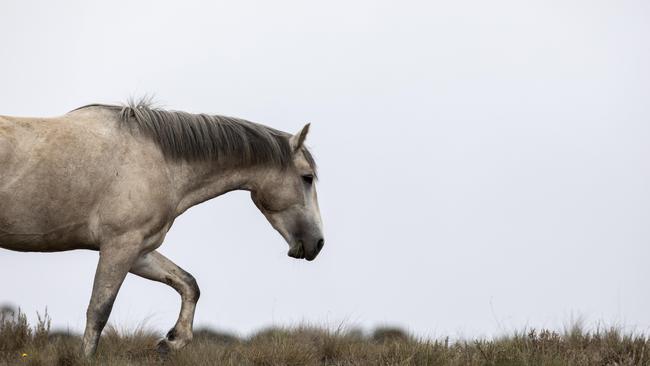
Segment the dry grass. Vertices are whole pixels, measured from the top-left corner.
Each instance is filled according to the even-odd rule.
[[[533,330],[493,340],[481,340],[450,342],[446,340],[426,341],[416,339],[395,328],[381,328],[366,336],[358,330],[335,331],[309,327],[288,329],[274,328],[261,331],[247,339],[208,330],[197,331],[194,342],[183,350],[172,354],[165,360],[160,359],[154,350],[158,336],[141,329],[126,334],[110,328],[105,331],[96,357],[92,360],[84,360],[79,356],[80,340],[76,335],[50,331],[48,315],[40,316],[36,326],[29,325],[24,314],[0,316],[0,365],[188,365],[242,365],[246,366],[305,365],[330,365],[334,366],[371,365],[592,365],[650,365],[650,341],[645,335],[626,335],[615,329],[586,332],[577,327],[559,333],[546,330],[538,331]]]

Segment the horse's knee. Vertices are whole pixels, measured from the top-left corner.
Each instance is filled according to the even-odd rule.
[[[184,272],[181,279],[183,284],[184,290],[182,293],[183,298],[191,302],[196,303],[200,296],[200,289],[196,280],[190,273]]]
[[[189,300],[196,303],[199,300],[201,293],[200,289],[196,280],[193,276],[188,273],[187,275],[188,275],[187,283],[190,289],[191,295]]]

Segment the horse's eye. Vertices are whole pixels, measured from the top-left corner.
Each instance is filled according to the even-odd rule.
[[[313,179],[314,179],[313,175],[303,175],[302,178],[304,182],[310,185],[313,183]]]

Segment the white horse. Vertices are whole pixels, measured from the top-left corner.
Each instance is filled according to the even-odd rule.
[[[122,107],[96,104],[82,107],[56,118],[23,118],[0,116],[0,247],[23,252],[49,252],[79,249],[97,250],[100,254],[81,348],[86,355],[93,355],[121,284],[129,272],[148,279],[168,284],[181,294],[182,304],[178,321],[159,344],[160,351],[181,348],[191,341],[194,312],[200,291],[193,277],[157,251],[175,218],[192,206],[233,190],[249,190],[255,204],[289,245],[288,256],[313,260],[324,246],[321,220],[315,187],[316,169],[313,158],[303,144],[309,129],[307,124],[296,136],[240,119],[155,109],[142,102]]]

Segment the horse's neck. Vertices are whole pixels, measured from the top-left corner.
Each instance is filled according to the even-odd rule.
[[[249,190],[252,181],[257,173],[256,168],[241,168],[223,167],[215,166],[215,164],[197,163],[184,163],[177,167],[174,179],[176,180],[177,194],[178,197],[177,216],[189,208],[203,202],[234,190]]]

